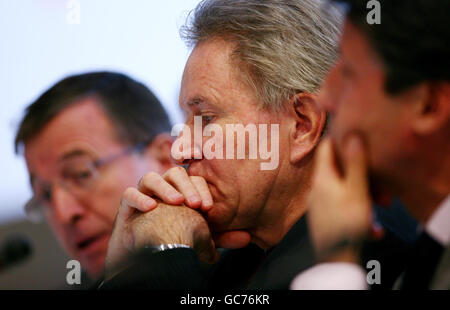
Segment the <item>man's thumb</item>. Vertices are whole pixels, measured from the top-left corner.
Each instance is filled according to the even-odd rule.
[[[214,239],[215,243],[218,248],[237,249],[245,247],[249,244],[251,240],[251,236],[248,232],[244,231],[229,231],[225,232],[214,234]]]
[[[215,247],[214,241],[210,238],[209,242],[205,242],[200,245],[197,245],[195,250],[198,254],[199,259],[204,262],[210,264],[217,262],[219,255],[217,250]]]
[[[356,135],[351,135],[346,143],[345,174],[345,178],[349,185],[353,188],[362,188],[366,191],[368,187],[367,156],[366,151],[364,147],[362,139]]]

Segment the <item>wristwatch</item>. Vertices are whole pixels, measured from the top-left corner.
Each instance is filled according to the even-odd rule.
[[[191,248],[190,246],[183,244],[162,244],[158,245],[148,245],[143,248],[151,250],[152,253],[155,253],[172,249],[181,248]]]

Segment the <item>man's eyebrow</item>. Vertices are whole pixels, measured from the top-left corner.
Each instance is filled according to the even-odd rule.
[[[198,97],[194,97],[196,98],[191,99],[186,102],[186,105],[189,107],[197,106],[206,102],[204,98]]]
[[[180,107],[183,111],[187,112],[190,110],[192,111],[199,110],[207,108],[216,109],[217,107],[208,98],[202,97],[193,97],[193,98],[186,101],[181,104]]]
[[[62,155],[59,160],[61,163],[61,161],[65,161],[70,159],[78,157],[83,156],[87,154],[88,153],[80,149],[76,149],[71,151],[70,151]]]
[[[203,98],[199,97],[194,97],[186,101],[181,102],[180,107],[184,112],[185,114],[189,110],[195,109],[204,102],[205,102]]]

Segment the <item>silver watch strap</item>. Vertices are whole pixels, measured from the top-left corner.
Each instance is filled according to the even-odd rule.
[[[152,250],[152,253],[154,253],[168,250],[172,249],[181,248],[191,248],[190,246],[183,244],[162,244],[158,245],[148,245],[143,248]]]

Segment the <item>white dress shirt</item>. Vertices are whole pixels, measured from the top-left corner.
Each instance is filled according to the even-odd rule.
[[[430,219],[427,222],[425,226],[425,231],[438,242],[445,247],[450,246],[450,195],[448,195],[444,201],[432,215]]]

